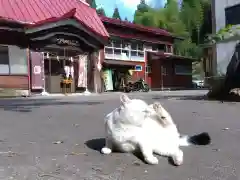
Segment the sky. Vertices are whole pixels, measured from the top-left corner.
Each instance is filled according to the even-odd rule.
[[[119,8],[119,12],[122,19],[126,19],[124,18],[127,17],[127,19],[131,21],[133,20],[133,16],[138,4],[140,3],[140,0],[96,0],[96,3],[98,8],[103,7],[105,11],[107,16],[111,17],[113,13],[114,8],[117,7]],[[165,5],[166,0],[146,0],[146,3],[152,6],[153,7],[161,7]]]

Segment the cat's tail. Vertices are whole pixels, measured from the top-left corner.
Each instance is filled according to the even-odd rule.
[[[184,146],[197,145],[209,145],[211,142],[211,138],[207,132],[204,132],[196,135],[190,136],[181,136],[180,139],[180,146]]]

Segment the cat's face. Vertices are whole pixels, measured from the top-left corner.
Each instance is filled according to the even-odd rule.
[[[121,109],[120,116],[126,120],[126,121],[137,124],[141,123],[141,122],[149,116],[154,110],[145,102],[139,99],[131,99],[126,95],[124,94],[120,96],[120,100],[122,104]]]

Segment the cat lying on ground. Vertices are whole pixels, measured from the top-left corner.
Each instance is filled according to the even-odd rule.
[[[206,145],[210,143],[210,138],[208,134],[204,133],[191,137],[187,136],[181,137],[176,126],[171,117],[169,113],[162,107],[160,103],[156,103],[149,105],[145,102],[139,99],[131,99],[126,95],[124,94],[120,96],[121,106],[110,113],[105,117],[105,122],[106,142],[105,146],[100,150],[104,154],[110,154],[113,149],[123,152],[128,152],[130,153],[139,150],[142,152],[145,161],[150,164],[158,164],[158,159],[153,155],[154,153],[160,155],[170,157],[172,158],[175,165],[181,165],[183,162],[183,151],[178,147],[183,146],[187,146],[193,144]]]

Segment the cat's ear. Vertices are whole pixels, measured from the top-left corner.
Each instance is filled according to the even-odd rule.
[[[157,112],[159,112],[160,111],[162,107],[160,103],[158,102],[156,102],[152,104],[153,109]]]
[[[124,104],[129,103],[131,99],[125,94],[121,94],[120,96],[120,100],[122,104]]]
[[[150,103],[149,108],[154,109],[153,105],[155,104],[151,104]]]

